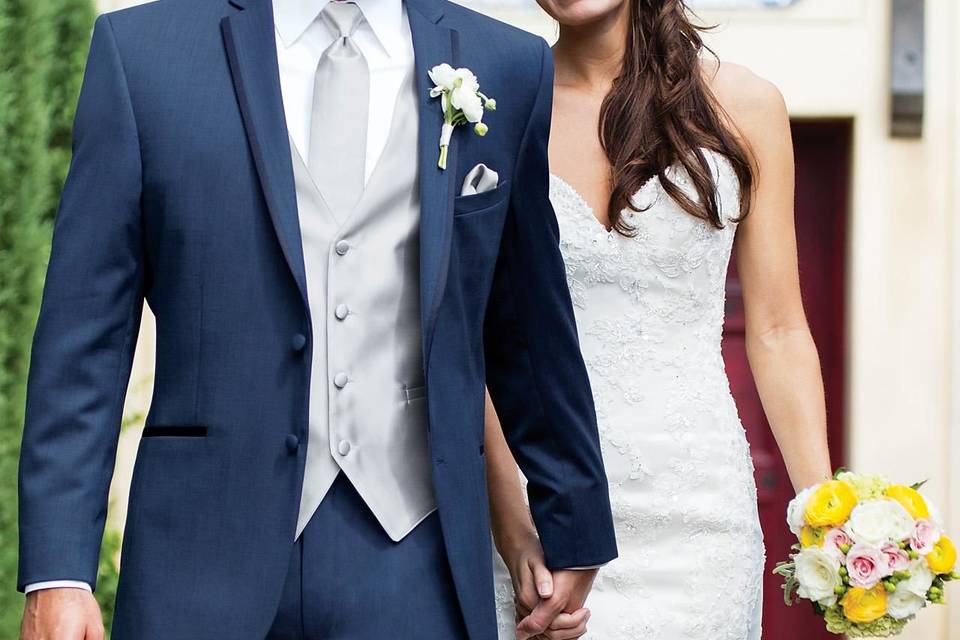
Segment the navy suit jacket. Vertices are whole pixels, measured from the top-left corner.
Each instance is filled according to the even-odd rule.
[[[75,121],[73,161],[56,221],[52,253],[33,351],[20,472],[20,585],[66,578],[94,583],[125,393],[144,299],[156,316],[157,344],[154,394],[132,481],[114,629],[117,638],[263,638],[279,601],[294,537],[305,458],[312,338],[290,149],[281,99],[271,0],[163,0],[99,18]],[[589,382],[581,356],[548,190],[547,152],[553,77],[549,50],[542,40],[443,0],[407,0],[420,97],[421,311],[434,480],[444,538],[462,610],[473,640],[496,639],[483,439],[484,387],[488,385],[510,444],[528,480],[531,508],[550,567],[600,565],[617,555]],[[428,68],[443,62],[471,68],[498,103],[485,138],[459,126],[453,138],[446,172],[437,167],[441,109],[429,96]],[[500,172],[501,186],[482,195],[457,196],[466,172],[481,161]]]

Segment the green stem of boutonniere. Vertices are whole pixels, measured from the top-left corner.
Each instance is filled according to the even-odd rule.
[[[438,162],[438,167],[442,170],[446,169],[448,156],[449,144],[453,129],[457,124],[456,120],[458,115],[463,116],[460,112],[454,109],[449,94],[444,95],[444,101],[447,105],[444,115],[444,124],[441,131],[440,148],[440,154]]]
[[[438,163],[438,167],[442,170],[446,169],[448,153],[448,149],[449,145],[441,144],[440,147],[440,153]]]

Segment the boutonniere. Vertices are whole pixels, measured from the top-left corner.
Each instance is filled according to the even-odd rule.
[[[444,63],[432,68],[428,73],[435,86],[430,91],[431,98],[440,97],[444,118],[444,123],[441,129],[440,142],[439,168],[445,171],[449,144],[454,128],[462,124],[472,123],[474,131],[478,136],[484,136],[489,129],[482,121],[484,110],[496,110],[496,101],[480,92],[478,80],[471,70],[464,68],[455,69],[448,64]]]

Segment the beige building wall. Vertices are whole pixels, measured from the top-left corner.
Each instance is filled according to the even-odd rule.
[[[943,508],[952,531],[960,528],[960,453],[953,373],[959,354],[953,342],[959,328],[956,307],[957,268],[955,220],[959,214],[956,154],[958,150],[957,111],[960,106],[959,64],[955,40],[960,14],[956,0],[926,0],[926,119],[922,140],[893,140],[889,135],[889,4],[887,0],[806,0],[794,11],[704,15],[724,25],[709,41],[723,59],[744,63],[780,86],[795,117],[849,116],[855,119],[848,256],[848,319],[847,440],[848,464],[852,469],[879,471],[906,483],[930,478],[927,490]],[[953,605],[924,612],[903,638],[930,640],[960,637],[960,597],[953,588]]]
[[[960,214],[960,128],[957,123],[960,106],[960,7],[955,0],[927,0],[926,111],[925,136],[917,140],[895,140],[889,137],[889,0],[802,0],[792,9],[778,10],[702,11],[703,20],[720,26],[707,40],[722,59],[747,65],[780,87],[793,117],[849,117],[855,120],[848,256],[848,320],[847,441],[848,463],[852,469],[881,472],[904,482],[929,479],[927,489],[946,514],[949,528],[960,536],[960,360],[960,229],[955,222]],[[952,605],[926,611],[903,637],[907,640],[946,640],[960,636],[960,586],[951,585]],[[143,415],[149,400],[154,345],[152,318],[146,313],[127,407],[133,423]],[[138,438],[136,425],[122,436],[114,495],[113,524],[122,526],[126,491]],[[553,40],[556,27],[536,9],[490,10],[503,18]],[[103,9],[135,3],[123,0],[100,0]]]

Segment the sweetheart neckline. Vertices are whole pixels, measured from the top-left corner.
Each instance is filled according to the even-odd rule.
[[[562,187],[567,190],[577,204],[584,209],[587,215],[589,215],[595,225],[603,230],[607,233],[610,233],[614,230],[605,225],[596,215],[596,210],[586,200],[573,185],[560,176],[551,172],[550,177],[558,183]]]
[[[555,181],[572,196],[574,200],[590,218],[593,224],[601,229],[608,234],[617,233],[615,228],[608,227],[596,216],[596,211],[570,182],[557,174],[550,172],[549,177]],[[651,186],[658,178],[654,175],[647,179],[634,195],[634,198]],[[715,152],[708,149],[703,149],[709,154],[715,156],[720,156]],[[625,208],[623,213],[630,214],[635,213],[632,209]],[[668,167],[667,171],[673,170],[677,165],[675,164]],[[719,157],[726,160],[723,156]]]

